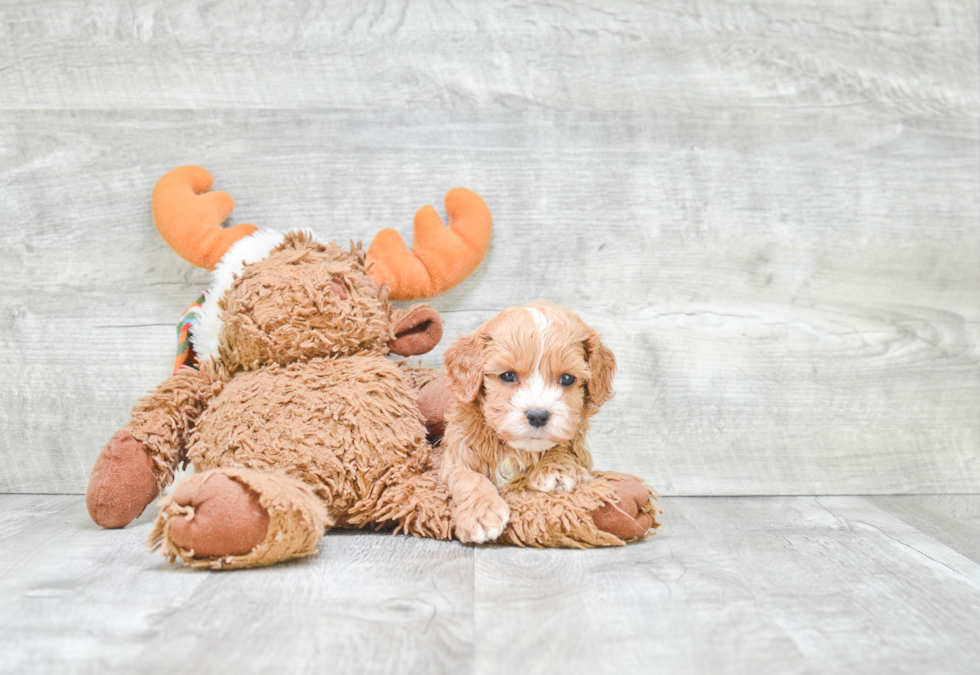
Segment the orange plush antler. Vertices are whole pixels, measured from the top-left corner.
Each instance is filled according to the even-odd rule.
[[[226,252],[236,241],[257,231],[257,227],[250,224],[241,224],[223,230],[220,226],[230,214],[235,204],[231,196],[221,191],[209,192],[213,181],[209,172],[198,166],[184,166],[166,173],[157,183],[152,194],[152,210],[155,224],[160,234],[170,247],[186,260],[196,266],[212,270]]]
[[[369,247],[367,258],[372,276],[379,283],[387,283],[391,289],[390,297],[395,300],[416,300],[434,296],[459,284],[477,268],[488,250],[492,229],[491,213],[485,203],[476,193],[464,188],[455,188],[446,195],[444,202],[450,226],[446,228],[433,207],[424,206],[415,214],[412,252],[408,250],[400,235],[388,227],[377,234]]]

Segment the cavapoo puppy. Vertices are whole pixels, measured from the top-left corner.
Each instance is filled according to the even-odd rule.
[[[481,543],[498,538],[508,522],[509,508],[497,489],[516,477],[526,475],[528,488],[545,492],[570,489],[591,479],[592,458],[584,443],[590,417],[614,394],[611,387],[616,367],[615,358],[595,330],[587,326],[577,315],[544,301],[506,310],[456,342],[444,354],[448,386],[457,399],[448,414],[439,475],[452,494],[457,538],[467,542]]]

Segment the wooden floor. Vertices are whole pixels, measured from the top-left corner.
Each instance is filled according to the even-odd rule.
[[[124,531],[101,531],[89,521],[81,496],[2,495],[0,509],[0,672],[77,673],[361,673],[753,673],[975,673],[980,657],[980,496],[672,498],[665,500],[666,524],[655,538],[623,549],[580,551],[479,547],[371,533],[332,533],[324,538],[318,557],[265,569],[234,572],[204,572],[169,566],[141,545],[150,527],[148,514]]]

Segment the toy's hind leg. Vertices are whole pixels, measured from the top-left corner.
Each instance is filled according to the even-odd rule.
[[[660,512],[656,494],[639,479],[633,476],[611,472],[599,472],[592,481],[576,486],[572,491],[546,493],[528,489],[526,477],[507,485],[501,492],[511,511],[511,516],[508,526],[497,542],[522,546],[583,548],[621,546],[630,541],[646,536],[649,529],[659,527],[656,517]]]
[[[592,481],[577,486],[573,491],[546,493],[527,489],[526,478],[506,486],[501,493],[510,508],[511,517],[507,527],[495,543],[521,546],[584,548],[618,546],[647,535],[648,531],[659,526],[656,517],[660,512],[656,494],[637,477],[613,472],[600,472]],[[454,527],[449,491],[439,480],[434,470],[418,475],[410,475],[387,488],[373,508],[354,516],[352,524],[364,525],[374,523],[416,536],[443,539],[453,539]]]
[[[154,549],[160,548],[170,562],[179,559],[188,566],[221,569],[262,566],[315,553],[325,528],[333,523],[322,504],[304,483],[278,473],[261,473],[247,469],[221,468],[194,475],[181,482],[172,495],[161,501],[159,514],[147,543]]]

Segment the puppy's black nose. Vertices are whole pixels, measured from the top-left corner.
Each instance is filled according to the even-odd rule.
[[[546,425],[549,418],[549,412],[541,409],[533,409],[526,412],[526,417],[530,425],[534,427],[542,427]]]

